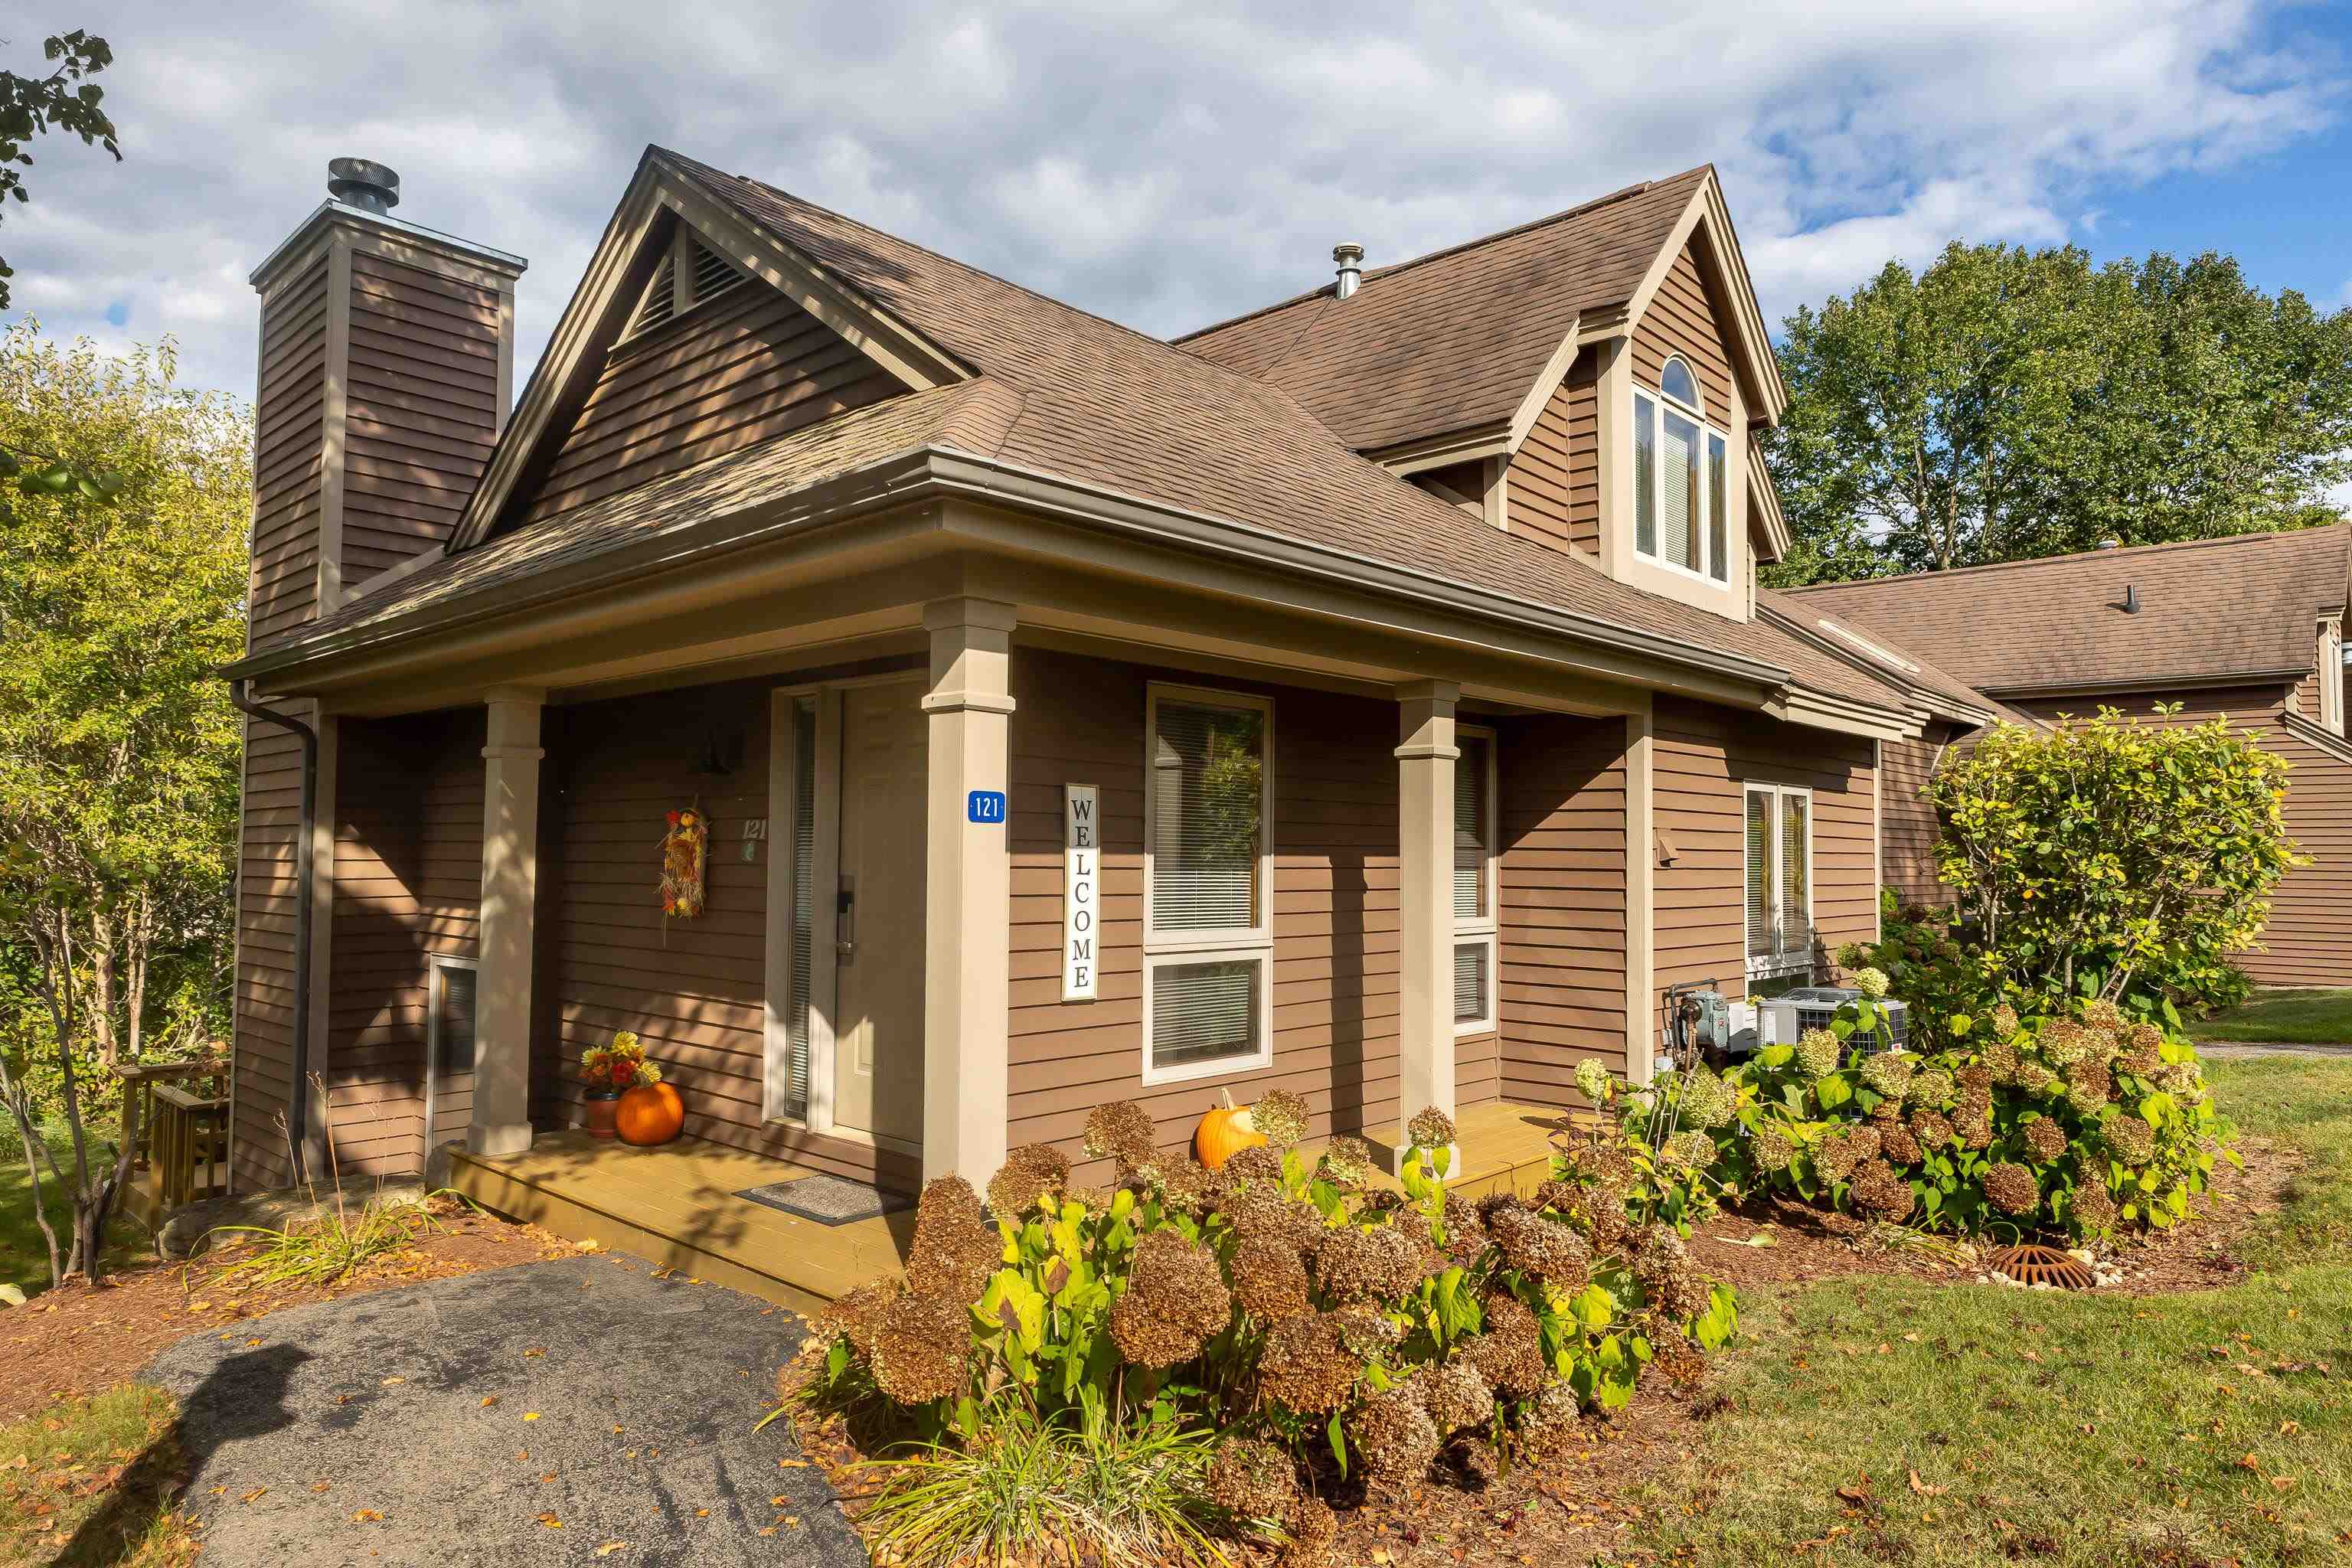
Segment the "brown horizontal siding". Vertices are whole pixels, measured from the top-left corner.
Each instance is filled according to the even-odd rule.
[[[645,340],[623,344],[611,354],[525,515],[530,519],[546,516],[896,395],[904,388],[798,305],[757,281],[742,284]]]
[[[477,953],[484,792],[482,710],[469,709],[394,721],[341,720],[338,727],[336,879],[326,1074],[332,1100],[337,1155],[343,1170],[415,1173],[424,1161],[429,956],[470,957]],[[464,1136],[470,1096],[443,1094],[432,1135],[444,1142]]]
[[[1943,721],[1930,720],[1921,739],[1883,742],[1880,749],[1882,791],[1880,809],[1883,875],[1885,884],[1906,901],[1931,908],[1952,904],[1954,893],[1939,880],[1937,856],[1940,832],[1937,813],[1926,792],[1956,728]]]
[[[1743,785],[1752,781],[1812,789],[1813,923],[1817,961],[1825,968],[1841,944],[1874,938],[1877,925],[1873,798],[1875,785],[1872,742],[1680,699],[1660,699],[1654,717],[1654,826],[1673,843],[1676,863],[1654,871],[1654,977],[1659,990],[1683,981],[1710,984],[1734,997],[1745,994],[1745,859]]]
[[[1498,735],[1500,975],[1499,1098],[1519,1102],[1567,1106],[1575,1063],[1595,1057],[1621,1074],[1625,1070],[1627,1031],[1624,999],[1626,884],[1623,854],[1625,825],[1624,720],[1548,716],[1507,722]]]
[[[1392,1126],[1398,1118],[1397,710],[1391,703],[1302,690],[1158,675],[1148,668],[1024,648],[1014,658],[1008,833],[1013,862],[1010,1142],[1052,1142],[1077,1159],[1087,1112],[1108,1100],[1134,1099],[1153,1115],[1161,1146],[1181,1149],[1223,1089],[1243,1103],[1276,1088],[1306,1097],[1317,1135]],[[1268,1068],[1148,1088],[1142,1084],[1142,812],[1146,687],[1153,678],[1274,695],[1273,1061]],[[1059,1001],[1065,784],[1093,784],[1100,790],[1104,838],[1099,994],[1092,1004]]]
[[[350,365],[346,409],[342,540],[344,582],[353,585],[445,542],[486,466],[500,423],[499,389],[500,296],[494,289],[359,251],[352,257]]]
[[[2285,812],[2289,834],[2313,864],[2289,870],[2277,886],[2260,948],[2231,956],[2258,984],[2272,985],[2352,985],[2352,765],[2287,731],[2280,721],[2291,689],[2284,684],[2221,689],[2161,689],[2072,699],[2032,699],[2013,704],[2045,719],[2087,716],[2103,707],[2149,719],[2156,705],[2179,703],[2181,711],[2163,721],[2184,725],[2225,717],[2273,754],[2290,762]],[[2316,702],[2306,700],[2306,717]]]
[[[545,1048],[534,1060],[534,1098],[540,1116],[565,1125],[580,1121],[577,1063],[583,1050],[632,1029],[685,1097],[688,1134],[862,1180],[910,1188],[920,1173],[913,1160],[854,1142],[763,1121],[768,857],[789,838],[761,843],[753,861],[741,858],[743,823],[769,816],[768,687],[740,683],[548,710],[551,785],[541,827],[540,1006]],[[658,892],[667,812],[697,804],[711,821],[705,914],[695,920],[665,920]],[[715,736],[741,743],[742,764],[730,775],[696,773]]]
[[[239,1191],[278,1186],[290,1179],[291,1169],[283,1126],[293,1080],[294,936],[299,893],[296,877],[302,758],[299,738],[277,727],[247,719],[237,898],[236,973],[232,1002],[234,1079],[230,1168]]]
[[[1593,553],[1599,551],[1601,506],[1595,349],[1580,350],[1564,380],[1550,395],[1508,469],[1507,499],[1510,530],[1560,550],[1572,545]]]
[[[261,327],[256,415],[254,525],[248,583],[248,648],[260,648],[279,640],[318,611],[318,541],[322,424],[326,393],[328,263],[323,257],[265,304]]]
[[[1727,421],[1731,405],[1732,374],[1724,339],[1697,264],[1695,239],[1684,247],[1634,331],[1632,345],[1634,378],[1640,384],[1654,389],[1666,358],[1678,353],[1690,364],[1705,398],[1706,417],[1721,426]]]

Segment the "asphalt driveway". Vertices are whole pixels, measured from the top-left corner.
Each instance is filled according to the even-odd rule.
[[[190,1507],[202,1521],[206,1560],[226,1563],[428,1564],[433,1568],[534,1564],[864,1564],[867,1559],[819,1471],[802,1461],[784,1422],[752,1433],[772,1395],[775,1370],[799,1345],[800,1324],[789,1312],[723,1289],[655,1277],[651,1264],[609,1255],[524,1264],[255,1319],[234,1336],[194,1335],[162,1352],[146,1375],[182,1401],[182,1443],[191,1460]]]

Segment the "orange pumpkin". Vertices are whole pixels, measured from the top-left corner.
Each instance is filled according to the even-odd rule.
[[[635,1086],[623,1094],[615,1111],[615,1128],[623,1141],[636,1147],[665,1144],[679,1135],[683,1120],[683,1100],[675,1088],[667,1082]]]
[[[1212,1108],[1202,1118],[1196,1131],[1195,1151],[1200,1163],[1211,1171],[1221,1170],[1230,1157],[1245,1148],[1265,1146],[1268,1140],[1253,1127],[1249,1108],[1234,1108],[1229,1092],[1223,1092],[1223,1104]]]

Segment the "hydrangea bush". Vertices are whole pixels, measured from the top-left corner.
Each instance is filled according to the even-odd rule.
[[[923,1192],[906,1279],[873,1282],[827,1309],[811,1342],[823,1365],[804,1397],[841,1404],[879,1401],[931,1442],[981,1442],[997,1419],[1199,1426],[1223,1435],[1207,1485],[1233,1518],[1311,1547],[1333,1528],[1314,1480],[1335,1473],[1381,1484],[1422,1476],[1444,1451],[1484,1469],[1556,1439],[1583,1409],[1621,1406],[1650,1369],[1685,1384],[1737,1323],[1731,1291],[1703,1279],[1675,1227],[1642,1197],[1643,1158],[1622,1141],[1595,1138],[1574,1147],[1557,1178],[1528,1200],[1504,1193],[1474,1204],[1448,1188],[1453,1124],[1433,1110],[1412,1118],[1401,1193],[1373,1183],[1371,1151],[1347,1137],[1311,1156],[1298,1147],[1307,1115],[1297,1097],[1276,1092],[1253,1108],[1268,1146],[1242,1151],[1218,1173],[1155,1147],[1149,1114],[1123,1101],[1092,1113],[1085,1147],[1115,1163],[1112,1185],[1080,1186],[1066,1156],[1047,1144],[1016,1150],[981,1196],[959,1177],[939,1178]]]
[[[1664,1116],[1665,1147],[1694,1132],[1706,1135],[1715,1155],[1706,1175],[1726,1191],[1778,1191],[1878,1221],[2012,1237],[2055,1230],[2090,1240],[2124,1229],[2168,1227],[2185,1216],[2220,1159],[2237,1160],[2192,1047],[2175,1032],[2099,1000],[2030,1019],[2004,1003],[1981,1020],[1958,1014],[1946,1022],[1947,1047],[1924,1055],[1893,1050],[1884,1009],[1886,976],[1866,968],[1856,978],[1865,996],[1843,1009],[1831,1028],[1808,1031],[1797,1043],[1766,1046],[1720,1079],[1700,1068],[1641,1091],[1613,1090],[1621,1119],[1642,1127],[1641,1142],[1662,1146],[1654,1126]]]

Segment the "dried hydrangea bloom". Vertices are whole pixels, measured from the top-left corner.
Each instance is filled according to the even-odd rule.
[[[1361,1139],[1350,1136],[1340,1136],[1332,1138],[1325,1150],[1322,1158],[1324,1172],[1333,1180],[1345,1184],[1360,1184],[1370,1179],[1373,1170],[1373,1157],[1370,1146]]]
[[[2104,1140],[2116,1157],[2127,1166],[2137,1167],[2146,1164],[2155,1154],[2155,1139],[2153,1131],[2147,1123],[2135,1115],[2121,1112],[2108,1119],[2102,1128]]]
[[[2012,1036],[2018,1033],[2021,1026],[2020,1016],[2012,1005],[2007,1003],[1997,1005],[1990,1015],[1992,1025],[1996,1032],[2003,1036]]]
[[[1908,1127],[1899,1121],[1892,1121],[1881,1128],[1881,1154],[1884,1159],[1899,1167],[1916,1164],[1923,1158],[1923,1152]]]
[[[1228,1191],[1218,1207],[1236,1233],[1245,1238],[1262,1238],[1285,1242],[1302,1250],[1314,1245],[1327,1228],[1321,1214],[1309,1205],[1291,1199],[1278,1184],[1253,1182]]]
[[[1990,1069],[1980,1064],[1970,1064],[1960,1067],[1955,1075],[1958,1092],[1961,1094],[1979,1094],[1989,1097],[1994,1085],[1993,1076]]]
[[[2128,1022],[2119,1007],[2111,1000],[2098,999],[2086,1004],[2084,1009],[2084,1023],[2093,1030],[2120,1039],[2129,1026]]]
[[[1414,1114],[1407,1122],[1405,1131],[1412,1146],[1431,1150],[1451,1146],[1455,1142],[1456,1131],[1453,1119],[1435,1106],[1428,1106]]]
[[[1350,1225],[1326,1231],[1317,1244],[1313,1257],[1315,1277],[1327,1300],[1334,1304],[1370,1300],[1391,1300],[1411,1291],[1423,1278],[1422,1249],[1402,1230],[1388,1225],[1367,1230]]]
[[[1294,1501],[1283,1527],[1289,1542],[1281,1559],[1285,1568],[1318,1568],[1327,1561],[1339,1534],[1339,1521],[1331,1509],[1318,1498],[1302,1495]]]
[[[919,1224],[950,1224],[962,1226],[984,1225],[987,1219],[978,1196],[968,1181],[958,1175],[938,1176],[925,1185],[918,1201]]]
[[[1901,1100],[1908,1088],[1915,1065],[1899,1052],[1872,1052],[1862,1058],[1859,1070],[1864,1083],[1881,1095],[1892,1100]]]
[[[1866,996],[1874,999],[1883,999],[1886,994],[1890,982],[1884,971],[1874,967],[1864,967],[1853,975],[1853,986]]]
[[[1571,1385],[1563,1382],[1549,1383],[1518,1407],[1518,1428],[1523,1436],[1538,1454],[1553,1452],[1576,1432],[1581,1413],[1581,1403]]]
[[[827,1304],[814,1320],[815,1337],[828,1341],[836,1336],[845,1339],[859,1355],[870,1354],[883,1315],[902,1292],[897,1281],[885,1279],[868,1283]]]
[[[1610,1097],[1612,1086],[1612,1075],[1601,1062],[1595,1058],[1586,1058],[1576,1065],[1573,1073],[1575,1086],[1587,1101],[1597,1107],[1605,1104]]]
[[[1002,1264],[1004,1243],[994,1226],[936,1214],[919,1218],[907,1264],[907,1279],[913,1291],[962,1307],[977,1301]]]
[[[1114,1159],[1125,1170],[1155,1163],[1155,1126],[1149,1113],[1132,1101],[1118,1100],[1098,1105],[1089,1113],[1084,1137],[1084,1149],[1091,1157]]]
[[[2118,1205],[2103,1185],[2093,1184],[2076,1188],[2070,1199],[2071,1213],[2080,1227],[2090,1234],[2103,1234],[2114,1228],[2119,1216]]]
[[[1717,1147],[1714,1139],[1706,1132],[1696,1129],[1686,1129],[1674,1134],[1668,1141],[1664,1153],[1672,1161],[1694,1170],[1703,1170],[1713,1164],[1717,1153]]]
[[[1955,1135],[1951,1122],[1938,1110],[1925,1108],[1913,1111],[1908,1121],[1908,1129],[1916,1143],[1924,1151],[1938,1150],[1950,1142]]]
[[[2062,1068],[2092,1055],[2095,1045],[2091,1031],[2069,1020],[2060,1019],[2050,1022],[2042,1030],[2037,1043],[2040,1055],[2053,1066]]]
[[[1814,1161],[1817,1173],[1824,1179],[1832,1183],[1847,1183],[1862,1158],[1862,1152],[1848,1131],[1838,1131],[1824,1138],[1816,1148]]]
[[[1439,1364],[1423,1366],[1414,1374],[1431,1417],[1442,1434],[1450,1435],[1464,1428],[1486,1426],[1493,1419],[1496,1406],[1492,1388],[1471,1363],[1459,1357]]]
[[[2040,1208],[2040,1191],[2032,1173],[2025,1166],[2007,1162],[1994,1163],[1984,1173],[1983,1184],[1988,1200],[2004,1213],[2015,1216],[2031,1215]]]
[[[1196,1357],[1209,1338],[1227,1326],[1232,1311],[1231,1299],[1213,1251],[1171,1228],[1148,1232],[1137,1244],[1128,1288],[1111,1310],[1110,1336],[1127,1360],[1146,1366],[1166,1369]]]
[[[1158,1173],[1161,1196],[1170,1208],[1187,1213],[1194,1213],[1214,1206],[1223,1195],[1225,1184],[1220,1173],[1211,1172],[1196,1160],[1189,1157],[1164,1160]]]
[[[2163,1064],[2152,1077],[2157,1086],[2179,1099],[2200,1093],[2202,1087],[2201,1073],[2197,1064],[2190,1062]]]
[[[1922,1066],[1915,1070],[1904,1096],[1906,1104],[1937,1110],[1951,1098],[1956,1081],[1949,1072],[1940,1067]]]
[[[2126,1048],[2116,1058],[2114,1065],[2116,1070],[2147,1078],[2154,1076],[2164,1064],[2160,1052],[2160,1032],[2158,1032],[2158,1044],[2146,1045],[2135,1040],[2127,1044]]]
[[[1416,1380],[1409,1379],[1370,1396],[1345,1419],[1345,1429],[1351,1459],[1360,1461],[1371,1478],[1392,1482],[1409,1479],[1423,1473],[1438,1453],[1442,1436],[1421,1398]]]
[[[2105,1063],[2094,1058],[2078,1061],[2066,1070],[2069,1101],[2084,1107],[2085,1115],[2094,1113],[2112,1098],[2115,1092],[2115,1083],[2112,1074]]]
[[[1756,1131],[1750,1142],[1751,1158],[1759,1171],[1769,1173],[1785,1172],[1794,1160],[1795,1146],[1787,1134],[1776,1127],[1768,1126]]]
[[[1803,1077],[1809,1080],[1820,1079],[1836,1071],[1842,1062],[1843,1045],[1833,1033],[1824,1027],[1803,1031],[1795,1047],[1795,1060]]]
[[[1486,1226],[1506,1266],[1570,1294],[1581,1291],[1589,1281],[1592,1250],[1585,1237],[1569,1225],[1522,1206],[1496,1210],[1489,1218]]]
[[[1315,1310],[1309,1300],[1310,1282],[1297,1247],[1285,1238],[1244,1237],[1234,1250],[1231,1269],[1234,1292],[1245,1310],[1261,1322],[1270,1323],[1311,1314]]]
[[[1700,1274],[1685,1243],[1670,1225],[1652,1225],[1644,1233],[1631,1265],[1653,1308],[1676,1322],[1706,1310],[1711,1300],[1711,1286]]]
[[[1278,1321],[1269,1331],[1257,1366],[1260,1395],[1299,1415],[1318,1415],[1330,1413],[1348,1400],[1364,1366],[1363,1358],[1350,1353],[1342,1342],[1339,1322],[1332,1313]]]
[[[1339,1308],[1329,1315],[1342,1346],[1352,1354],[1366,1359],[1381,1356],[1402,1342],[1404,1329],[1378,1304],[1360,1300]]]
[[[1696,1129],[1715,1129],[1732,1121],[1737,1110],[1737,1095],[1732,1087],[1714,1072],[1703,1067],[1696,1068],[1682,1079],[1678,1109],[1681,1119]]]
[[[1306,1137],[1310,1113],[1307,1101],[1296,1092],[1276,1089],[1267,1092],[1250,1107],[1251,1125],[1276,1149],[1286,1149]]]
[[[2015,1043],[2008,1038],[1997,1038],[1987,1043],[1979,1054],[1983,1068],[1993,1081],[2007,1083],[2015,1082],[2024,1062]]]
[[[1049,1143],[1031,1143],[1013,1151],[987,1187],[990,1211],[1001,1218],[1018,1218],[1041,1201],[1055,1202],[1067,1184],[1071,1165],[1066,1156]]]
[[[1863,1166],[1854,1178],[1851,1191],[1856,1208],[1872,1219],[1897,1224],[1911,1213],[1916,1199],[1907,1181],[1893,1166],[1875,1159]]]
[[[1463,1355],[1495,1392],[1521,1398],[1535,1393],[1549,1381],[1549,1369],[1542,1354],[1540,1324],[1525,1304],[1507,1294],[1494,1293],[1485,1300],[1485,1331],[1472,1337],[1462,1349]]]
[[[1445,1232],[1444,1251],[1452,1262],[1466,1265],[1478,1257],[1489,1243],[1485,1225],[1475,1207],[1458,1193],[1448,1192],[1444,1199],[1441,1222]]]
[[[877,1385],[892,1399],[903,1405],[919,1405],[961,1394],[966,1390],[970,1318],[967,1307],[937,1296],[908,1295],[899,1297],[881,1314],[869,1360]]]
[[[1277,1444],[1259,1439],[1230,1437],[1219,1446],[1205,1476],[1206,1489],[1212,1500],[1241,1519],[1278,1523],[1287,1513],[1297,1494],[1295,1462],[1289,1453]]]
[[[2054,1163],[2066,1153],[2069,1144],[2066,1133],[2054,1119],[2043,1115],[2027,1123],[2022,1130],[2022,1139],[2026,1151],[2034,1162],[2044,1164]]]
[[[1687,1394],[1699,1386],[1705,1375],[1705,1358],[1697,1345],[1672,1325],[1653,1322],[1648,1334],[1652,1348],[1652,1367],[1678,1390]]]
[[[1266,1145],[1253,1145],[1236,1152],[1228,1157],[1222,1173],[1231,1181],[1278,1182],[1282,1176],[1282,1153]]]

